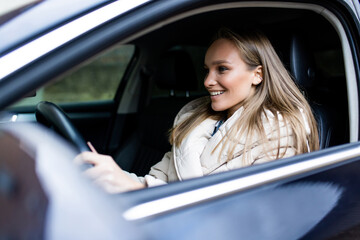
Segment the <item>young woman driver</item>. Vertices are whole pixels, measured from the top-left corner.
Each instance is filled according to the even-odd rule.
[[[92,152],[84,152],[77,157],[77,162],[85,162],[93,164],[93,168],[88,169],[85,173],[108,192],[113,193],[142,188],[190,178],[203,176],[238,168],[266,162],[307,152],[317,150],[319,145],[316,121],[306,100],[297,87],[280,60],[268,39],[260,33],[250,32],[239,35],[227,29],[221,29],[207,51],[205,58],[205,67],[207,74],[204,81],[204,85],[210,95],[193,101],[184,106],[175,119],[173,128],[170,135],[171,152],[166,153],[161,161],[152,167],[148,175],[141,177],[123,171],[110,156],[102,155]]]

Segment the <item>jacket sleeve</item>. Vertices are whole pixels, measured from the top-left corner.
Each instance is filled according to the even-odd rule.
[[[135,180],[147,185],[148,187],[166,184],[168,181],[168,176],[167,172],[168,172],[171,154],[171,152],[167,152],[162,159],[162,160],[153,166],[152,166],[150,171],[149,174],[145,175],[144,177],[140,177],[133,173],[130,173],[126,172],[129,176]]]

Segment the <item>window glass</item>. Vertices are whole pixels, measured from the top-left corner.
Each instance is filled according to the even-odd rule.
[[[135,47],[131,45],[120,45],[97,57],[89,63],[86,64],[68,74],[60,80],[52,84],[37,90],[35,97],[27,97],[15,105],[17,106],[30,106],[44,100],[56,103],[75,103],[100,101],[113,99],[127,67],[130,62],[135,50]]]

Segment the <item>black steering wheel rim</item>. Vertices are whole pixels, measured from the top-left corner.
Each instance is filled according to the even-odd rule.
[[[68,116],[60,107],[53,103],[45,101],[42,101],[37,104],[35,113],[37,121],[48,127],[52,128],[66,139],[70,141],[80,152],[90,151],[89,147],[84,139],[80,133],[77,129],[73,124]]]

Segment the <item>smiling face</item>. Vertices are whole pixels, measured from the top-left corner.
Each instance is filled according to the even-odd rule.
[[[209,48],[205,57],[205,68],[208,72],[204,82],[204,86],[209,92],[211,97],[212,107],[213,111],[227,111],[228,118],[238,109],[242,106],[243,101],[254,94],[256,85],[260,83],[262,79],[261,76],[261,66],[259,66],[254,69],[250,70],[249,67],[240,57],[238,48],[229,40],[225,39],[217,39]]]

